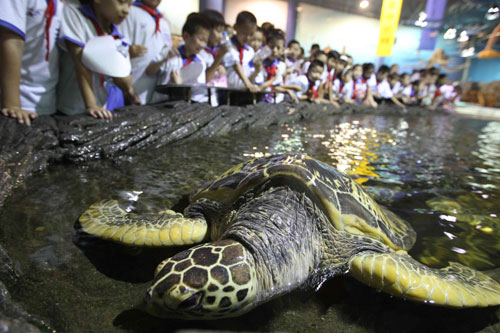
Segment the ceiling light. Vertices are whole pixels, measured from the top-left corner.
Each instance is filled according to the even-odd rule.
[[[469,40],[469,35],[468,37],[467,31],[463,30],[465,31],[462,31],[457,39],[458,42],[465,42]]]
[[[369,1],[367,0],[362,0],[359,4],[360,8],[364,9],[368,7],[369,5]]]
[[[446,39],[455,39],[456,37],[456,31],[458,31],[454,28],[449,28],[445,33],[443,38]]]
[[[500,10],[498,6],[493,6],[491,7],[490,7],[485,15],[485,18],[488,20],[494,20],[500,17]]]
[[[461,56],[464,57],[470,57],[474,55],[475,49],[473,46],[468,48],[467,48],[463,50],[462,49]]]
[[[415,25],[417,26],[424,27],[428,25],[427,21],[425,21],[427,17],[427,14],[424,12],[420,12],[419,15],[419,17],[417,21],[415,21]]]

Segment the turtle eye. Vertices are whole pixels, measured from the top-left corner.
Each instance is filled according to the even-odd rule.
[[[204,292],[200,291],[192,295],[183,301],[178,305],[178,309],[185,310],[187,310],[196,307],[200,302]]]

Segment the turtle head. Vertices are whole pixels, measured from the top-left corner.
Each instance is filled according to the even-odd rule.
[[[215,319],[240,315],[252,309],[255,305],[254,301],[256,294],[256,274],[251,256],[244,246],[234,240],[223,240],[215,242],[204,244],[179,253],[163,262],[157,267],[154,280],[146,295],[146,309],[153,315],[163,317],[174,317],[196,319]]]

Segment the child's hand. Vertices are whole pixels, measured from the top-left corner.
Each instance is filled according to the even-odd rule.
[[[133,90],[130,91],[124,94],[125,101],[127,105],[141,105],[141,100]]]
[[[289,96],[290,96],[294,103],[299,103],[299,100],[294,92],[295,91],[293,91],[289,89],[288,88],[287,92]]]
[[[132,58],[141,57],[145,55],[147,51],[147,48],[143,45],[134,44],[129,47],[129,52],[130,58]]]
[[[96,118],[105,119],[111,120],[113,117],[112,113],[108,110],[104,108],[100,107],[96,105],[96,106],[87,107],[87,113],[89,113],[92,117]]]
[[[2,109],[1,113],[5,116],[11,117],[17,119],[19,124],[25,124],[28,126],[32,125],[31,124],[31,119],[35,119],[37,116],[37,114],[26,110],[24,110],[20,107],[6,107]]]
[[[260,87],[258,85],[252,84],[248,87],[248,88],[250,92],[255,93],[260,92]]]

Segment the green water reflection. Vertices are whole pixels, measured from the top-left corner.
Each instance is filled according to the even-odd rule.
[[[389,298],[348,279],[335,280],[327,284],[317,293],[297,292],[267,304],[239,319],[202,323],[158,320],[132,309],[139,302],[152,277],[155,265],[179,249],[151,250],[131,249],[75,235],[74,223],[89,205],[102,199],[118,198],[129,210],[154,211],[169,208],[182,208],[188,195],[230,167],[249,158],[285,152],[302,152],[328,163],[353,177],[379,201],[410,222],[419,235],[411,255],[429,265],[440,268],[450,261],[458,261],[477,269],[500,268],[500,123],[465,120],[444,117],[412,118],[365,116],[344,116],[325,119],[306,124],[295,124],[263,131],[242,132],[231,136],[207,139],[124,157],[116,161],[99,161],[78,165],[56,165],[30,179],[9,198],[0,215],[1,241],[23,270],[23,277],[18,285],[10,286],[14,297],[30,311],[49,320],[53,328],[62,331],[167,331],[186,328],[271,331],[401,331],[402,325],[413,325],[409,331],[455,328],[477,331],[491,326],[499,330],[499,309],[458,311],[422,306]],[[429,327],[427,322],[434,316],[438,322]]]

